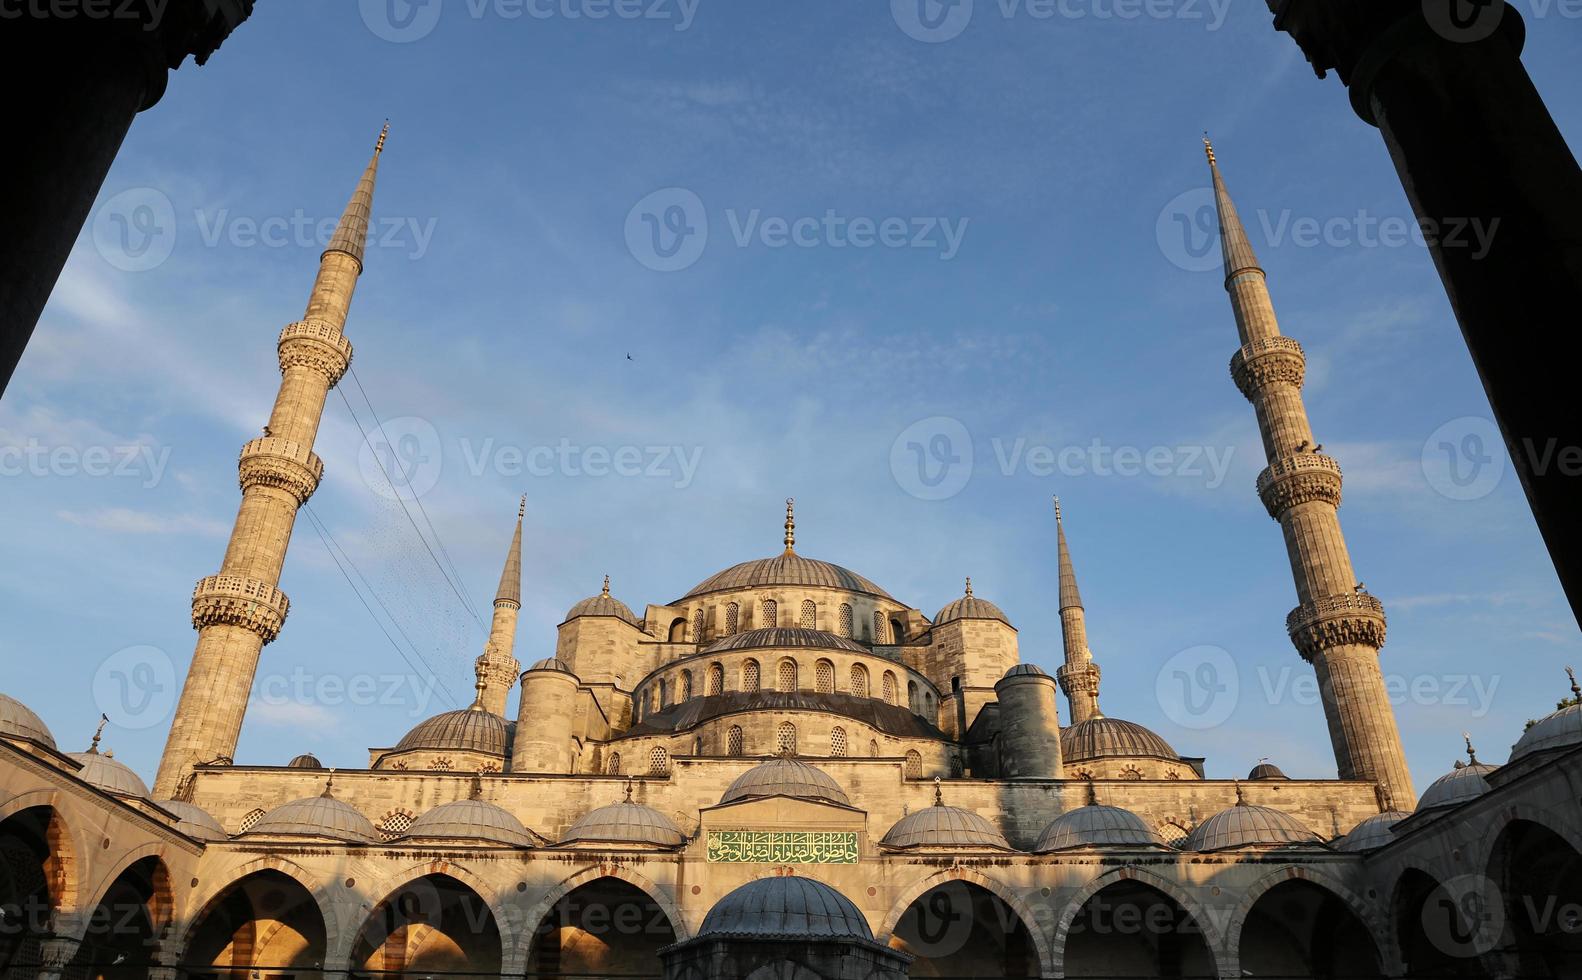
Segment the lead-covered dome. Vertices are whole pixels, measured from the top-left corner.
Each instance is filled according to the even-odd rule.
[[[1362,852],[1371,851],[1383,846],[1395,839],[1391,829],[1395,824],[1411,815],[1401,811],[1386,811],[1367,818],[1358,823],[1351,831],[1332,844],[1336,849],[1345,852]]]
[[[563,624],[582,617],[605,617],[616,618],[640,629],[642,624],[639,619],[626,604],[610,595],[610,581],[607,575],[604,580],[603,589],[600,594],[582,600],[573,605],[564,617]]]
[[[461,839],[487,842],[525,848],[535,845],[532,836],[515,816],[497,805],[479,799],[464,799],[441,805],[428,810],[416,819],[405,835],[408,839]]]
[[[956,848],[991,848],[1001,850],[1012,850],[1011,846],[1001,832],[984,817],[971,811],[938,803],[903,817],[885,834],[880,843],[885,846],[900,849],[923,847]]]
[[[1140,816],[1123,808],[1093,803],[1069,811],[1056,818],[1044,829],[1033,849],[1037,854],[1085,847],[1135,846],[1165,848],[1169,846]]]
[[[1101,758],[1126,757],[1153,757],[1177,762],[1180,756],[1161,736],[1136,723],[1100,715],[1085,721],[1074,724],[1061,730],[1062,753],[1065,763],[1078,762]]]
[[[57,746],[51,733],[40,717],[25,705],[9,696],[0,693],[0,735],[7,735],[32,740],[53,748]]]
[[[942,607],[933,619],[933,626],[938,627],[957,620],[971,619],[999,621],[1010,627],[1010,621],[1001,609],[993,603],[974,595],[970,578],[966,582],[964,596]]]
[[[528,670],[533,671],[546,671],[566,673],[573,673],[569,665],[563,660],[557,657],[547,657],[535,662]]]
[[[699,937],[738,937],[762,939],[850,939],[873,940],[873,934],[864,916],[851,901],[830,886],[806,878],[794,876],[772,876],[755,880],[739,887],[726,895],[708,912],[698,933]]]
[[[1572,704],[1558,710],[1537,721],[1525,731],[1511,751],[1510,762],[1537,753],[1582,744],[1582,705]]]
[[[765,648],[805,648],[827,650],[840,650],[858,653],[869,653],[867,649],[854,641],[825,631],[809,629],[772,627],[751,630],[722,638],[702,649],[700,653],[714,653],[739,650]]]
[[[1484,777],[1498,767],[1479,763],[1465,764],[1458,763],[1458,767],[1437,779],[1424,791],[1417,805],[1416,812],[1454,807],[1478,797],[1489,791],[1490,787]]]
[[[775,758],[750,769],[735,779],[719,800],[722,805],[756,797],[780,796],[833,803],[849,807],[850,802],[845,792],[833,778],[817,767],[792,758]]]
[[[314,755],[310,753],[304,753],[296,756],[288,762],[287,768],[298,769],[320,770],[324,768],[322,762]]]
[[[1287,775],[1277,766],[1265,760],[1256,765],[1249,773],[1247,779],[1253,781],[1276,780],[1288,780]]]
[[[1018,663],[1005,672],[1004,678],[1009,678],[1023,676],[1032,676],[1045,677],[1049,676],[1046,671],[1033,664],[1027,663]]]
[[[679,602],[710,593],[780,586],[820,587],[869,595],[886,599],[893,598],[869,579],[839,565],[805,557],[789,551],[778,556],[742,562],[708,577],[686,593]]]
[[[367,817],[350,805],[333,797],[327,787],[323,794],[285,803],[268,812],[244,833],[243,837],[301,837],[322,838],[351,843],[375,843],[379,838],[379,834]]]
[[[156,801],[155,805],[179,819],[174,829],[193,839],[204,841],[224,840],[228,836],[217,819],[203,809],[189,802],[170,800]]]
[[[597,808],[578,819],[562,839],[562,843],[595,843],[636,844],[667,848],[679,846],[686,839],[670,819],[652,808],[632,802],[629,787],[625,801]]]
[[[507,723],[505,719],[486,710],[480,704],[476,703],[469,708],[444,713],[423,721],[400,740],[394,751],[401,752],[412,750],[467,751],[504,756],[509,743]]]
[[[1323,846],[1320,837],[1293,817],[1281,811],[1269,807],[1239,803],[1210,817],[1191,831],[1182,843],[1182,850],[1205,852],[1252,846]]]
[[[84,781],[116,796],[147,799],[149,795],[149,789],[140,777],[124,764],[105,754],[101,754],[94,748],[86,752],[68,753],[69,757],[80,763],[82,767],[76,775]]]

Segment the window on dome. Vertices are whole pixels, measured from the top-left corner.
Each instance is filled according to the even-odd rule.
[[[789,722],[782,722],[777,729],[777,749],[779,753],[786,755],[795,755],[797,751],[797,735],[795,726]]]
[[[882,681],[882,695],[885,702],[892,705],[896,703],[897,693],[897,678],[892,672],[886,671],[883,676]]]
[[[667,681],[662,678],[658,684],[658,707],[661,711],[665,709],[669,702],[669,693]]]
[[[449,758],[441,757],[434,760],[431,764],[430,768],[434,771],[447,772],[452,770],[453,764]]]
[[[859,697],[869,697],[869,677],[867,669],[862,664],[853,664],[850,673],[850,694]]]
[[[667,775],[669,771],[669,761],[668,754],[665,748],[657,746],[650,751],[650,775],[660,776]]]
[[[744,751],[743,738],[743,731],[741,727],[733,725],[728,731],[727,738],[727,754],[731,756],[742,756]]]
[[[726,608],[725,626],[724,635],[734,635],[739,631],[740,611],[740,607],[738,603],[733,602],[728,604]]]
[[[908,680],[908,708],[915,713],[920,712],[920,705],[919,688],[915,681]]]
[[[832,729],[831,736],[831,757],[845,757],[847,753],[847,734],[843,727],[837,726]]]
[[[251,830],[265,815],[264,809],[254,809],[246,814],[242,819],[239,830],[240,833],[245,833]]]
[[[753,693],[758,692],[760,688],[760,664],[754,659],[749,659],[743,666],[743,680],[742,687],[743,691]]]
[[[690,700],[693,695],[693,679],[689,670],[684,670],[681,675],[680,683],[679,700],[683,701]]]
[[[668,641],[674,643],[679,643],[687,641],[687,623],[684,618],[676,617],[671,624],[668,633]]]
[[[705,617],[703,608],[696,609],[693,614],[691,635],[689,638],[691,642],[696,643],[702,642],[704,634]]]
[[[762,622],[760,628],[773,628],[778,627],[778,603],[771,599],[762,601],[760,608]]]
[[[888,643],[888,639],[886,625],[886,621],[881,611],[875,611],[873,615],[873,642],[876,644],[884,644]]]
[[[695,756],[701,756],[703,753],[703,741],[700,735],[694,739],[692,753]]]
[[[952,777],[959,778],[964,775],[964,765],[960,755],[950,755],[950,771]]]
[[[903,642],[905,638],[905,628],[901,621],[897,619],[891,619],[889,622],[889,634],[891,642],[899,644]]]
[[[905,754],[904,774],[906,778],[911,779],[921,778],[923,774],[922,756],[915,750],[910,750]]]
[[[787,658],[779,662],[778,673],[778,689],[782,692],[795,692],[797,688],[798,674],[797,665],[794,660]]]
[[[1181,848],[1189,834],[1188,829],[1181,823],[1169,819],[1160,823],[1156,829],[1165,842],[1172,847]]]
[[[879,756],[879,746],[876,740],[870,740],[868,753],[870,758],[875,758]]]
[[[610,775],[621,775],[622,760],[619,752],[613,752],[609,757],[606,767],[606,773]]]
[[[719,695],[723,692],[724,680],[724,669],[721,664],[715,663],[710,666],[708,674],[707,691],[708,695],[713,696]]]
[[[499,764],[492,762],[485,762],[480,769],[480,773],[496,773],[500,772]]]
[[[1116,778],[1123,780],[1130,780],[1135,781],[1143,779],[1143,774],[1134,766],[1128,766],[1118,772]]]
[[[821,694],[834,694],[834,667],[831,661],[821,659],[816,664],[815,673],[816,691]]]
[[[805,600],[801,605],[801,617],[800,624],[801,628],[811,630],[816,629],[817,615],[817,610],[816,603],[811,600]]]
[[[385,840],[391,840],[407,832],[411,827],[414,821],[414,815],[402,809],[397,809],[391,811],[383,817],[378,827],[381,834]]]
[[[844,638],[851,639],[853,634],[853,611],[850,604],[842,603],[839,609],[839,635]]]

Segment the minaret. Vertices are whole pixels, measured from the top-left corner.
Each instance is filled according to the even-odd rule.
[[[1057,496],[1054,501],[1057,526],[1059,574],[1059,614],[1061,619],[1065,663],[1056,672],[1060,686],[1067,696],[1072,722],[1076,724],[1101,716],[1098,705],[1098,696],[1101,673],[1099,666],[1093,660],[1087,642],[1085,615],[1065,534],[1059,501]]]
[[[521,499],[514,533],[496,595],[490,634],[484,653],[477,659],[475,665],[481,685],[478,702],[489,712],[504,717],[509,692],[522,668],[513,655],[518,615],[521,604],[521,540],[526,497]]]
[[[1218,207],[1226,280],[1242,346],[1230,360],[1233,380],[1255,410],[1269,466],[1257,478],[1257,490],[1268,512],[1282,527],[1299,602],[1287,618],[1287,630],[1300,655],[1315,666],[1340,778],[1370,780],[1382,785],[1397,807],[1409,810],[1415,803],[1415,795],[1377,656],[1387,632],[1383,607],[1356,578],[1337,517],[1342,487],[1341,467],[1315,443],[1301,396],[1306,359],[1298,342],[1281,335],[1265,278],[1219,171],[1212,144],[1204,138]]]
[[[362,263],[378,165],[388,131],[388,123],[324,253],[303,319],[284,328],[277,343],[282,380],[264,436],[243,445],[239,465],[242,501],[219,573],[198,581],[192,597],[192,623],[200,633],[155,782],[155,798],[172,799],[193,765],[232,761],[262,646],[276,639],[290,606],[278,583],[298,508],[312,495],[322,477],[323,463],[312,450],[327,394],[351,365],[352,347],[342,334]]]

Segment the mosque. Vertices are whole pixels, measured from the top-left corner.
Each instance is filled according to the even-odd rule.
[[[1058,568],[1050,570],[1062,622],[1064,662],[1054,677],[1020,659],[1013,617],[973,589],[930,615],[855,571],[799,553],[790,501],[779,546],[638,611],[605,588],[567,609],[551,655],[524,668],[515,655],[524,516],[516,514],[470,707],[429,718],[354,768],[329,769],[315,757],[233,758],[261,651],[282,629],[290,604],[278,585],[297,510],[317,488],[324,464],[312,449],[327,394],[351,363],[347,326],[385,141],[383,133],[319,267],[305,314],[278,337],[282,382],[266,428],[239,455],[242,501],[220,571],[198,581],[191,602],[197,645],[153,788],[99,743],[68,752],[20,699],[0,694],[0,969],[7,978],[663,977],[667,980],[949,977],[1582,977],[1582,710],[1576,695],[1521,733],[1501,766],[1468,755],[1416,797],[1379,667],[1385,608],[1358,583],[1337,518],[1343,474],[1315,442],[1302,399],[1302,347],[1280,333],[1264,276],[1208,147],[1237,343],[1230,375],[1256,412],[1268,460],[1255,489],[1285,538],[1298,600],[1285,622],[1294,647],[1316,672],[1338,777],[1297,780],[1262,762],[1243,780],[1218,780],[1143,724],[1104,715],[1074,558],[1057,502]]]

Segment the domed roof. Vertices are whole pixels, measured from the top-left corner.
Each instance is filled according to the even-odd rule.
[[[502,756],[506,754],[509,742],[506,720],[475,704],[468,708],[444,713],[423,721],[402,738],[395,748],[397,752],[419,749],[459,751],[469,751]]]
[[[228,836],[219,821],[206,811],[192,803],[172,800],[160,800],[155,804],[178,818],[175,829],[189,837],[203,841],[225,840]]]
[[[1374,850],[1385,845],[1394,839],[1391,829],[1395,824],[1411,814],[1400,811],[1386,811],[1367,818],[1360,822],[1347,834],[1332,844],[1335,848],[1344,852],[1362,852]]]
[[[1423,793],[1417,805],[1416,812],[1453,807],[1474,799],[1489,791],[1490,787],[1484,777],[1498,767],[1477,763],[1467,764],[1459,764],[1457,768],[1435,780]]]
[[[1045,828],[1034,847],[1036,854],[1083,847],[1138,846],[1168,847],[1165,841],[1137,814],[1119,807],[1091,803],[1060,815]]]
[[[50,731],[39,716],[19,701],[4,694],[0,694],[0,734],[33,740],[55,749],[56,743]]]
[[[82,764],[77,776],[84,781],[114,795],[147,799],[149,793],[148,788],[141,778],[128,767],[107,754],[101,754],[94,748],[86,752],[68,753],[69,757]]]
[[[720,804],[725,804],[756,797],[779,796],[830,802],[845,806],[850,806],[849,797],[833,778],[813,765],[791,758],[775,758],[759,764],[736,778],[721,797]]]
[[[773,586],[800,586],[821,587],[866,594],[890,600],[890,595],[870,580],[842,566],[802,556],[789,551],[778,556],[748,561],[730,567],[707,578],[692,588],[677,602],[714,592],[743,590]]]
[[[1011,625],[1007,616],[994,604],[973,594],[970,577],[966,583],[964,596],[948,604],[939,610],[933,620],[933,625],[937,627],[957,620],[968,619],[993,620]]]
[[[631,787],[628,783],[626,800],[600,807],[584,815],[574,823],[563,838],[562,843],[584,842],[597,843],[642,844],[660,847],[675,847],[684,842],[684,837],[671,820],[652,808],[631,801]]]
[[[547,657],[536,662],[528,669],[532,671],[541,670],[568,673],[573,673],[567,663],[557,657]]]
[[[1046,671],[1033,664],[1027,663],[1019,663],[1010,668],[1003,677],[1008,678],[1020,676],[1038,676],[1045,677],[1049,676]]]
[[[637,628],[641,628],[641,622],[628,606],[611,595],[609,589],[609,576],[605,576],[602,594],[590,597],[578,602],[569,609],[564,618],[563,623],[582,617],[607,617],[618,618]]]
[[[416,819],[405,835],[409,838],[458,839],[470,839],[521,847],[532,847],[535,841],[519,820],[509,812],[494,804],[479,799],[464,799],[441,805],[425,812]]]
[[[1248,846],[1322,845],[1320,837],[1293,817],[1281,811],[1269,807],[1238,803],[1208,818],[1191,831],[1181,845],[1183,850],[1204,852]]]
[[[316,770],[325,768],[322,763],[315,755],[309,753],[306,753],[298,755],[291,760],[286,767],[296,769],[311,769]]]
[[[872,931],[863,915],[851,901],[831,887],[804,877],[790,876],[771,876],[755,880],[737,888],[719,900],[707,914],[698,935],[790,939],[853,938],[872,941]]]
[[[1288,778],[1281,769],[1269,762],[1263,760],[1249,772],[1247,780],[1287,780]]]
[[[1509,759],[1513,762],[1520,758],[1539,752],[1582,744],[1582,705],[1573,704],[1560,709],[1539,720],[1526,730],[1513,748]]]
[[[731,635],[718,640],[704,648],[701,652],[706,653],[759,648],[791,647],[820,649],[867,653],[867,649],[854,641],[825,631],[796,628],[761,628]]]
[[[895,848],[932,847],[961,848],[985,847],[1011,851],[1009,843],[1000,831],[981,815],[965,809],[943,805],[937,793],[935,805],[914,812],[902,818],[883,837],[880,844]]]
[[[243,836],[278,836],[327,838],[351,843],[372,843],[379,839],[379,834],[367,817],[350,805],[333,797],[327,787],[323,794],[282,804],[261,817]]]
[[[1175,760],[1180,758],[1173,748],[1161,737],[1147,728],[1132,722],[1100,715],[1061,730],[1062,755],[1066,762],[1077,762],[1109,757],[1152,757]]]

